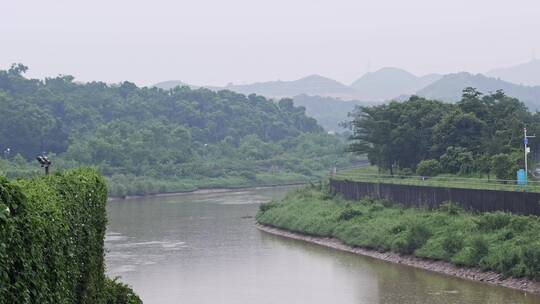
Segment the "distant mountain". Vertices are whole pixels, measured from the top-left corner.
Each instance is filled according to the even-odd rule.
[[[493,77],[499,78],[506,81],[514,83],[532,86],[536,86],[540,85],[540,60],[535,59],[531,60],[531,61],[517,65],[508,67],[495,69],[488,72],[487,75]]]
[[[382,101],[394,98],[401,95],[407,95],[412,94],[424,87],[436,81],[442,77],[438,74],[431,74],[421,77],[416,76],[404,70],[398,68],[386,67],[374,72],[370,72],[365,74],[360,78],[351,84],[351,87],[357,91],[357,97],[364,100],[375,100]]]
[[[366,100],[383,101],[394,98],[401,95],[409,95],[430,84],[442,77],[438,74],[431,74],[420,77],[414,75],[404,70],[396,68],[383,68],[375,72],[366,74],[349,86],[332,79],[318,75],[312,75],[299,79],[291,81],[270,81],[239,85],[230,84],[224,87],[216,87],[204,86],[210,89],[215,90],[226,89],[248,95],[252,93],[273,98],[293,97],[299,95],[303,95],[329,97],[340,98],[344,100]],[[153,86],[165,89],[169,89],[179,86],[188,86],[196,88],[181,81],[174,80],[157,83]]]
[[[178,86],[186,86],[190,87],[192,86],[188,84],[178,80],[168,80],[170,81],[165,81],[154,84],[153,86],[159,88],[167,90],[174,88]]]
[[[454,102],[461,99],[462,90],[467,87],[473,87],[484,93],[494,92],[501,89],[509,96],[516,97],[522,101],[532,110],[540,109],[540,86],[524,86],[479,74],[474,75],[466,72],[444,75],[434,74],[418,77],[404,70],[396,68],[383,68],[375,72],[366,74],[349,86],[343,84],[335,80],[317,75],[313,75],[292,81],[274,81],[262,82],[244,85],[229,85],[225,87],[206,87],[212,90],[218,91],[225,89],[248,95],[253,93],[276,99],[286,97],[292,97],[295,105],[305,107],[307,115],[314,118],[328,131],[340,132],[345,131],[338,123],[348,120],[348,115],[357,105],[370,105],[391,99],[398,100],[406,100],[413,94],[430,98]],[[158,83],[153,86],[165,89],[169,89],[179,86],[188,86],[196,88],[181,81],[173,80]],[[533,67],[538,61],[530,63],[527,68]]]
[[[291,97],[303,94],[321,96],[328,96],[348,99],[352,99],[356,97],[355,90],[335,80],[325,77],[317,75],[311,75],[300,79],[291,81],[273,81],[263,82],[241,85],[230,84],[224,87],[208,86],[203,86],[209,89],[217,91],[225,89],[246,95],[253,94],[263,95],[267,97],[276,98]],[[152,86],[164,89],[170,89],[179,86],[189,86],[193,88],[198,88],[177,80],[171,80],[155,84]]]
[[[465,72],[460,73],[450,74],[444,76],[437,81],[418,91],[417,95],[425,97],[455,102],[461,99],[462,90],[467,87],[473,87],[483,93],[494,92],[502,88],[506,95],[514,97],[525,103],[533,111],[540,108],[540,86],[527,86],[519,85],[480,74],[475,75]]]
[[[262,82],[244,85],[229,85],[224,88],[244,94],[249,94],[253,93],[270,97],[280,98],[283,97],[291,97],[302,94],[313,95],[327,96],[347,98],[351,98],[355,97],[355,90],[339,82],[332,79],[317,75],[312,75],[293,81],[276,81]]]
[[[357,106],[362,106],[369,105],[372,103],[355,100],[346,101],[332,97],[310,96],[303,94],[294,97],[293,100],[295,106],[302,106],[306,108],[306,114],[311,117],[315,118],[318,122],[326,131],[341,132],[346,130],[339,125],[340,123],[348,120],[348,113],[352,112]]]

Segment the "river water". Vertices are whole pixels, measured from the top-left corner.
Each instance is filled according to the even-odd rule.
[[[402,303],[406,304],[419,303],[433,304],[442,303],[540,303],[540,297],[525,294],[521,292],[445,276],[418,269],[383,262],[306,243],[286,239],[261,232],[254,228],[254,219],[259,203],[283,196],[288,188],[268,188],[245,190],[187,194],[175,196],[142,198],[108,202],[109,224],[106,241],[107,250],[106,261],[109,276],[120,276],[122,281],[130,284],[146,303],[172,304],[217,303],[237,304],[250,303],[266,304],[325,303],[347,304]]]

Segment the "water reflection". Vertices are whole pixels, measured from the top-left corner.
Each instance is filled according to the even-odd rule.
[[[273,236],[256,230],[253,226],[258,203],[283,196],[286,188],[195,194],[110,202],[108,207],[109,223],[106,244],[109,251],[107,255],[108,272],[112,276],[121,276],[123,280],[133,286],[146,303],[355,303],[540,303],[539,297],[526,296],[519,292],[444,276],[412,268],[381,262],[373,259],[340,252],[314,245]]]

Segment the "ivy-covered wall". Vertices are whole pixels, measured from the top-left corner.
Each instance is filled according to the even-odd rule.
[[[123,298],[113,294],[117,282],[104,278],[104,239],[106,227],[106,211],[107,191],[104,179],[94,169],[76,169],[48,176],[24,180],[9,181],[0,176],[0,304],[15,303],[118,303],[112,297]],[[140,303],[139,298],[128,289],[125,303]]]

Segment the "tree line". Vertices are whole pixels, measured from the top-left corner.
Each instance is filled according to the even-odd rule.
[[[15,64],[7,70],[0,71],[0,148],[6,161],[0,161],[0,174],[23,175],[30,170],[21,169],[38,154],[47,153],[56,161],[53,166],[65,168],[87,165],[95,166],[111,180],[132,180],[134,176],[144,176],[153,179],[174,179],[235,178],[246,181],[255,178],[258,173],[279,172],[307,178],[326,173],[332,166],[348,163],[350,157],[344,152],[345,140],[325,133],[316,120],[306,115],[304,107],[296,107],[291,99],[271,100],[262,96],[238,94],[228,90],[216,91],[178,87],[168,90],[151,87],[138,87],[132,83],[107,84],[102,82],[79,83],[71,76],[62,75],[41,80],[25,78],[24,74],[28,68],[21,64]]]
[[[468,175],[486,175],[493,174],[500,179],[515,179],[517,169],[523,167],[524,158],[523,145],[523,128],[527,128],[532,135],[540,130],[540,114],[530,112],[524,104],[515,98],[509,97],[502,91],[484,94],[471,87],[464,89],[460,102],[449,103],[413,96],[404,102],[392,102],[382,105],[359,107],[353,114],[351,143],[349,150],[362,154],[366,153],[371,163],[393,174],[417,174],[427,176],[445,173]],[[528,143],[534,149],[538,140],[532,137]]]

